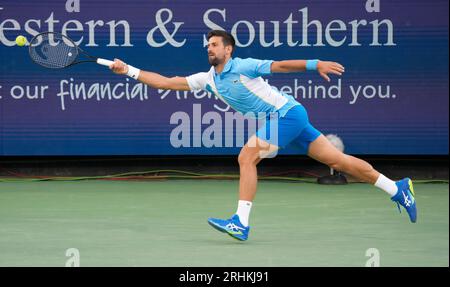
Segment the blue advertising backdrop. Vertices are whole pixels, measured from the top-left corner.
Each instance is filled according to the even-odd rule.
[[[295,98],[307,108],[312,124],[325,134],[336,134],[343,139],[347,153],[357,154],[422,155],[448,155],[448,0],[408,1],[339,0],[279,1],[254,0],[202,1],[198,0],[172,1],[41,0],[1,0],[0,6],[0,155],[135,155],[236,154],[241,147],[225,147],[225,134],[234,128],[225,124],[225,113],[234,112],[216,97],[201,91],[189,92],[165,91],[145,86],[132,79],[113,74],[105,67],[94,64],[82,64],[60,70],[49,70],[34,64],[28,56],[27,47],[18,47],[13,40],[20,34],[29,40],[39,32],[50,31],[62,32],[75,40],[88,53],[107,59],[120,58],[136,67],[169,76],[184,76],[209,70],[205,45],[205,35],[212,29],[226,29],[237,38],[236,57],[279,60],[290,59],[319,59],[341,62],[347,69],[342,77],[332,76],[329,84],[314,72],[271,75],[265,78],[272,85]],[[186,129],[189,144],[179,147],[174,141],[179,135],[173,133],[182,123]],[[300,152],[293,147],[281,151],[287,155]],[[182,122],[175,116],[183,113],[190,122]],[[201,110],[200,119],[193,114],[194,109]],[[211,121],[204,117],[207,113],[217,120]],[[211,136],[215,137],[215,144],[210,146]],[[212,125],[218,133],[210,133]]]

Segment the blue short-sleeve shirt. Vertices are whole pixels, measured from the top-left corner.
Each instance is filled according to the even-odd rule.
[[[215,95],[238,112],[251,117],[259,117],[264,114],[268,114],[274,112],[279,112],[280,116],[284,116],[290,108],[299,104],[293,97],[280,92],[278,89],[269,85],[262,77],[271,74],[271,68],[272,60],[262,60],[250,58],[243,59],[239,58],[230,58],[221,73],[217,74],[213,66],[208,72],[199,73],[186,77],[188,83],[191,90],[205,90]]]

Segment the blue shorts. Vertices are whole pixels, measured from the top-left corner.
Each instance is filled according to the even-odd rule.
[[[310,143],[316,139],[322,134],[310,124],[306,109],[301,105],[296,105],[289,110],[284,117],[280,117],[279,113],[277,112],[271,114],[267,117],[265,123],[258,130],[256,134],[258,138],[284,149],[289,145],[295,145],[300,148],[307,154]]]

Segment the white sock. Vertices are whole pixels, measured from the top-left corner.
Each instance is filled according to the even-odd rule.
[[[393,196],[397,193],[397,189],[398,189],[394,181],[393,181],[386,177],[382,174],[380,174],[375,184],[375,186],[381,189],[382,189],[390,195]]]
[[[236,213],[239,217],[241,223],[246,227],[248,226],[249,216],[251,210],[252,204],[253,203],[249,201],[239,200],[238,205],[238,207]]]

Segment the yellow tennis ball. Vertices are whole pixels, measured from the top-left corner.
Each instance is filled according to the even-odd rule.
[[[24,36],[20,35],[19,37],[18,35],[15,41],[18,46],[23,46],[27,43],[27,39]]]

